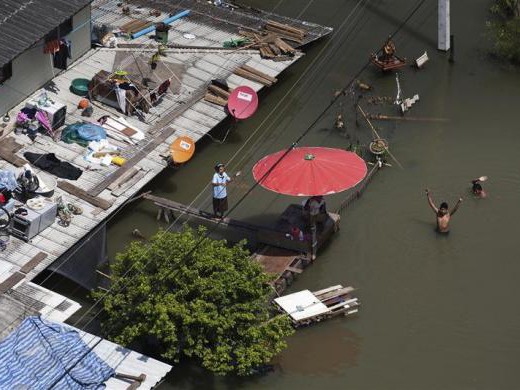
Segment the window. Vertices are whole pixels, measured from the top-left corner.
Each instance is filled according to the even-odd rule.
[[[4,65],[5,66],[0,67],[0,84],[4,82],[9,79],[12,75],[12,62],[10,62]]]

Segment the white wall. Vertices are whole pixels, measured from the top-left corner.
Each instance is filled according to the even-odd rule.
[[[12,76],[0,86],[0,116],[2,116],[9,110],[18,104],[54,77],[60,70],[53,67],[51,54],[43,54],[43,49],[44,41],[42,40],[13,60],[12,65]],[[91,14],[89,5],[73,16],[73,32],[66,37],[72,42],[72,58],[69,63],[75,60],[90,49],[90,20]],[[10,113],[12,117],[15,113]]]
[[[72,42],[72,57],[71,62],[76,60],[87,51],[91,48],[91,10],[90,5],[79,11],[79,12],[73,16],[73,32],[66,37]]]

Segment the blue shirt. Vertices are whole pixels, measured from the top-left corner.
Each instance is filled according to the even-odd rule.
[[[213,186],[213,197],[217,199],[222,199],[226,197],[227,197],[227,195],[226,186],[222,185],[215,185],[217,186]],[[229,176],[224,172],[222,175],[218,173],[215,173],[213,177],[212,183],[215,184],[223,184],[228,182],[231,180]]]

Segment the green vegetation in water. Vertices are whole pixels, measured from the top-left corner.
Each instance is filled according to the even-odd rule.
[[[507,60],[515,64],[520,65],[520,0],[496,0],[490,10],[494,16],[493,20],[487,22],[487,26],[494,43],[494,51],[498,56]]]
[[[269,362],[286,347],[285,338],[294,332],[288,316],[279,315],[272,317],[269,303],[273,290],[269,284],[271,277],[263,272],[259,264],[252,261],[244,242],[234,246],[228,246],[225,240],[215,240],[205,237],[206,230],[202,227],[195,231],[186,227],[180,232],[159,231],[147,242],[132,242],[124,252],[118,254],[111,268],[112,288],[109,294],[101,290],[94,292],[94,298],[104,297],[103,303],[106,314],[102,326],[107,337],[116,342],[126,345],[136,342],[153,341],[162,357],[177,361],[183,356],[195,359],[205,368],[219,375],[229,374],[248,375]]]

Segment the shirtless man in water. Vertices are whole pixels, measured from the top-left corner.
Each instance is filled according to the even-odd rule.
[[[458,202],[450,212],[448,209],[448,205],[446,202],[442,202],[439,208],[436,207],[431,197],[429,189],[425,189],[428,198],[428,202],[430,206],[435,213],[437,217],[437,232],[445,234],[449,232],[449,223],[451,216],[455,214],[459,207],[463,199],[459,198]]]

